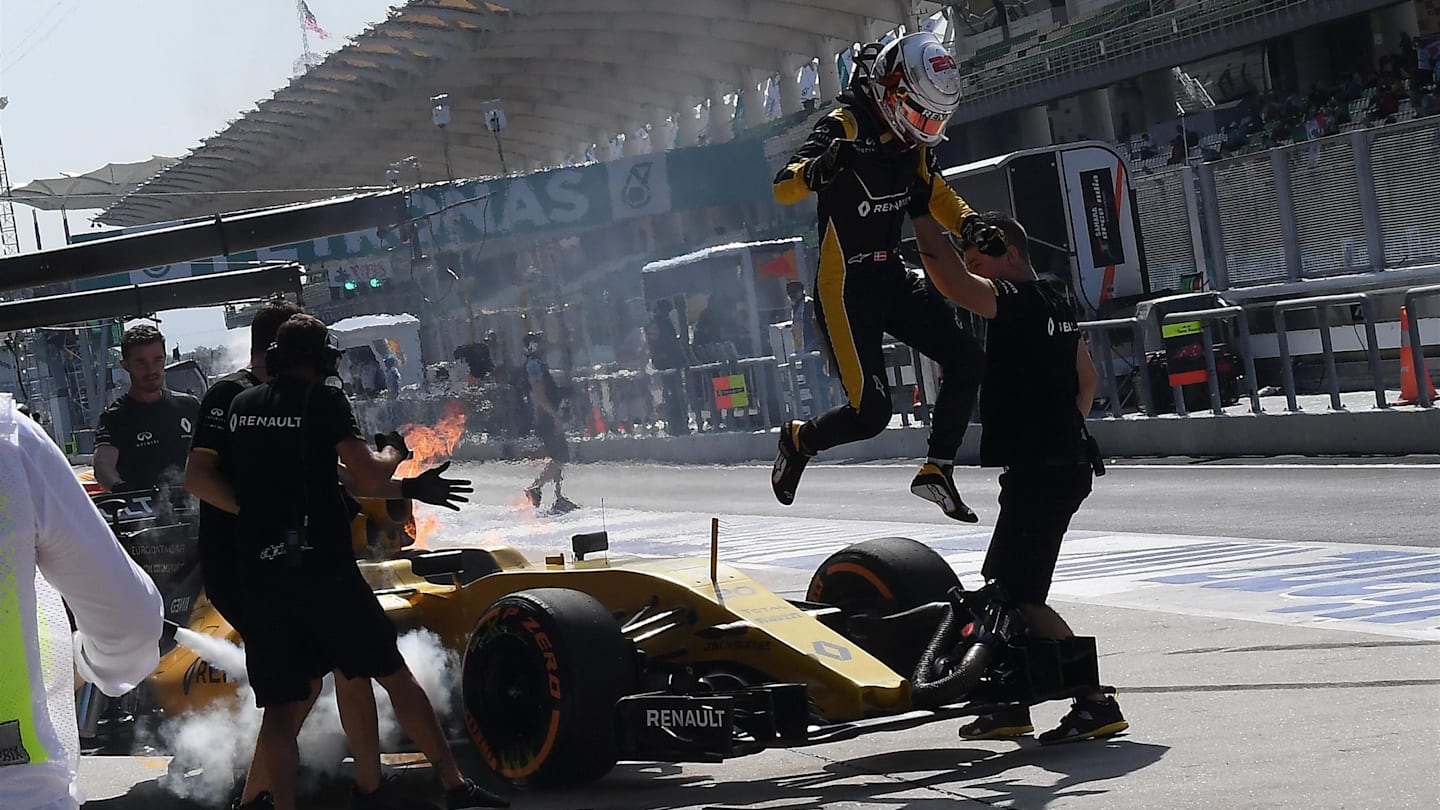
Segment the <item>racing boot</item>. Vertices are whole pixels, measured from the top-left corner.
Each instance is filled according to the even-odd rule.
[[[552,514],[564,514],[579,508],[579,505],[565,497],[562,496],[557,498],[551,508]]]
[[[807,463],[814,453],[805,449],[800,441],[800,430],[804,423],[796,420],[788,420],[781,428],[778,446],[778,453],[772,469],[772,487],[777,500],[784,505],[792,505],[799,480]]]
[[[963,502],[953,481],[953,464],[938,464],[933,461],[927,461],[920,469],[914,478],[910,487],[912,494],[938,504],[948,517],[968,523],[978,522],[978,515]]]
[[[983,740],[1022,737],[1033,732],[1034,728],[1028,707],[1021,706],[1001,710],[993,713],[979,716],[974,720],[959,727],[958,734],[960,738],[970,740]]]
[[[536,486],[528,487],[524,490],[525,497],[531,506],[538,509],[541,503],[542,498],[541,487],[537,485]]]
[[[508,800],[478,785],[467,777],[460,786],[446,791],[445,797],[446,803],[446,810],[471,810],[471,808],[507,808],[511,805]]]
[[[1071,709],[1056,728],[1041,734],[1038,738],[1041,745],[1051,745],[1107,737],[1128,729],[1129,723],[1123,716],[1116,700],[1112,695],[1103,700],[1075,699]]]

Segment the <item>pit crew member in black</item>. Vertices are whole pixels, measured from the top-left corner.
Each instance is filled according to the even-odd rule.
[[[961,99],[959,73],[951,56],[932,33],[919,31],[885,45],[867,44],[858,57],[849,89],[838,97],[839,107],[816,123],[811,135],[774,180],[773,195],[782,204],[798,203],[814,191],[818,198],[820,257],[814,289],[816,318],[849,401],[803,423],[791,421],[782,426],[772,483],[778,501],[790,505],[806,462],[817,452],[877,435],[890,423],[893,408],[882,348],[882,337],[887,332],[939,363],[943,374],[935,402],[927,458],[911,485],[912,493],[938,503],[947,516],[972,523],[978,519],[954,487],[952,470],[975,400],[983,358],[978,343],[960,326],[952,309],[902,264],[898,250],[904,216],[937,222],[956,234],[972,225],[975,212],[940,178],[932,148],[943,139],[942,130]]]
[[[233,485],[222,479],[207,482],[207,501],[237,516],[235,532],[242,576],[240,600],[245,618],[247,669],[258,707],[265,708],[257,747],[265,751],[264,771],[276,809],[293,809],[298,755],[296,736],[318,691],[323,674],[337,667],[349,678],[375,678],[388,692],[401,726],[433,763],[445,788],[448,808],[505,806],[509,803],[475,785],[460,773],[431,705],[398,652],[394,627],[357,568],[351,550],[348,511],[340,485],[337,463],[342,460],[363,493],[383,491],[404,454],[392,444],[376,455],[362,439],[344,393],[322,383],[335,374],[340,352],[329,344],[325,325],[308,315],[294,315],[279,328],[266,365],[273,379],[238,394],[230,405],[228,428],[216,456],[233,474]]]
[[[1003,239],[984,229],[974,231],[992,238],[963,243],[963,262],[934,223],[916,222],[916,235],[923,262],[942,294],[988,320],[985,373],[981,397],[981,466],[1002,467],[999,515],[981,572],[988,580],[998,582],[1021,609],[1030,635],[1057,640],[1075,635],[1063,618],[1046,603],[1062,539],[1074,514],[1091,491],[1092,471],[1104,473],[1097,448],[1093,447],[1084,423],[1096,390],[1098,376],[1070,305],[1057,289],[1038,278],[1030,263],[1028,236],[1017,221],[1005,213],[987,213],[982,218],[984,225],[1001,232]],[[1042,745],[1111,736],[1129,727],[1115,699],[1096,693],[1077,699],[1058,727],[1039,736]],[[1034,731],[1028,707],[984,716],[960,728],[960,735],[968,740],[1018,736]]]
[[[126,330],[121,341],[121,364],[131,378],[127,392],[105,409],[99,417],[95,439],[94,464],[96,479],[108,492],[120,492],[155,488],[162,483],[179,483],[199,410],[199,402],[188,394],[169,391],[164,387],[166,358],[165,338],[154,326],[138,325]]]
[[[263,303],[251,323],[251,357],[249,366],[219,379],[206,392],[186,468],[185,486],[201,500],[200,515],[199,548],[206,592],[210,601],[236,630],[244,636],[244,617],[238,600],[239,578],[234,536],[234,516],[206,502],[213,494],[206,484],[215,479],[232,480],[232,471],[219,463],[218,453],[228,428],[228,411],[237,394],[269,379],[265,364],[266,349],[273,343],[279,326],[292,316],[303,312],[301,307],[283,298],[277,298]],[[463,493],[474,491],[467,480],[441,477],[448,464],[402,480],[392,479],[381,493],[366,493],[389,499],[408,498],[453,509],[459,509],[456,503],[468,500]],[[342,481],[349,477],[342,469]]]

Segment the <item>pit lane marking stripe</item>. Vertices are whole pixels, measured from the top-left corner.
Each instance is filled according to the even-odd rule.
[[[1285,542],[1201,536],[1071,531],[1058,565],[1052,595],[1059,600],[1189,615],[1206,616],[1440,640],[1440,552],[1434,549],[1313,542]],[[789,517],[721,515],[720,560],[733,565],[772,567],[809,574],[830,554],[851,543],[880,536],[907,536],[928,544],[950,562],[964,582],[974,587],[989,539],[991,527]],[[611,509],[605,514],[614,556],[707,556],[709,513],[664,513]],[[465,520],[494,520],[488,531],[447,533],[455,546],[478,540],[513,544],[533,560],[569,546],[569,535],[598,527],[595,516],[578,513],[516,528],[512,511],[498,507],[478,507]]]

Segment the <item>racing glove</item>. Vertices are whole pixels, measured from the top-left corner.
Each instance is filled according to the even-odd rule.
[[[929,186],[917,186],[912,192],[906,207],[907,214],[912,221],[924,216],[931,216],[930,203],[936,178],[932,175]]]
[[[853,165],[856,158],[862,155],[871,153],[876,149],[871,143],[850,139],[837,139],[830,143],[826,151],[806,164],[804,171],[806,185],[813,191],[820,191],[829,185],[847,168]]]
[[[459,511],[458,503],[469,502],[465,494],[475,491],[469,479],[443,478],[442,474],[451,466],[448,461],[415,477],[402,479],[400,488],[403,497]]]
[[[1008,248],[1009,242],[1003,230],[997,226],[986,223],[978,216],[972,216],[965,219],[961,227],[961,240],[964,245],[973,245],[983,254],[996,257],[1003,256]]]
[[[376,433],[374,439],[377,452],[383,451],[387,447],[394,447],[400,451],[402,461],[409,459],[413,455],[404,438],[399,432],[394,430],[382,434]]]

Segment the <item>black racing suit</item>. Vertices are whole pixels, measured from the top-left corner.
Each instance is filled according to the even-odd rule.
[[[928,147],[905,148],[866,102],[848,93],[840,95],[841,105],[817,122],[808,139],[775,178],[772,192],[781,204],[794,204],[812,192],[806,181],[806,165],[823,155],[834,139],[855,139],[874,149],[855,158],[828,186],[818,191],[820,258],[814,285],[817,320],[849,401],[814,418],[801,431],[802,445],[814,452],[876,436],[887,427],[893,412],[882,348],[883,334],[888,333],[941,364],[942,378],[935,400],[928,455],[952,461],[958,451],[974,405],[984,356],[976,340],[961,328],[955,312],[941,296],[903,266],[898,250],[904,218],[911,207],[926,207],[942,226],[958,235],[963,221],[976,213],[939,177],[936,159]]]

